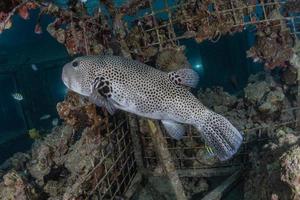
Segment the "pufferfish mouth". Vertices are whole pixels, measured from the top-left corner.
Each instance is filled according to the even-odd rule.
[[[62,72],[62,80],[65,86],[69,89],[77,93],[85,96],[89,96],[89,92],[84,91],[83,87],[81,83],[81,81],[77,74],[73,69],[71,65],[70,67],[68,64],[64,66]]]
[[[62,75],[62,77],[61,77],[64,84],[64,85],[68,87],[67,82],[65,75],[65,68],[63,68]]]
[[[63,82],[65,86],[69,88],[71,84],[70,85],[70,80],[69,80],[67,71],[66,67],[67,66],[63,67],[62,76],[63,77],[61,77]]]

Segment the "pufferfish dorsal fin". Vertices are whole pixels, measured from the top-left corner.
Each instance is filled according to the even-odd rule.
[[[89,97],[89,100],[93,103],[100,107],[105,107],[108,112],[112,115],[116,112],[117,108],[115,107],[111,98],[112,88],[110,83],[102,77],[97,77],[94,81],[92,85],[92,92]]]
[[[193,70],[189,68],[184,68],[179,70],[171,72],[168,73],[169,77],[169,79],[173,82],[178,85],[183,85],[188,86],[194,88],[196,87],[199,81],[199,77],[197,73]]]

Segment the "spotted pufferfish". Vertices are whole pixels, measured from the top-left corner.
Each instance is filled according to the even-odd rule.
[[[167,73],[159,70],[147,65],[134,60],[116,56],[102,55],[104,56],[87,56],[75,58],[72,62],[68,63],[63,67],[62,78],[65,85],[71,90],[89,98],[89,100],[98,106],[105,107],[111,115],[118,109],[136,114],[136,115],[161,121],[167,133],[173,138],[177,140],[181,139],[185,133],[184,123],[196,127],[204,141],[212,150],[214,154],[222,161],[229,159],[238,151],[243,139],[241,133],[224,117],[210,110],[203,105],[185,86],[196,87],[199,79],[197,73],[189,68],[185,68],[175,71]]]

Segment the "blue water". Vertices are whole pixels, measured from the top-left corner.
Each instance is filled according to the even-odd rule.
[[[205,88],[206,87],[220,86],[224,87],[225,91],[235,94],[244,88],[247,82],[249,75],[262,70],[263,66],[254,62],[246,57],[246,52],[253,44],[254,34],[245,30],[244,32],[235,34],[234,36],[224,36],[216,43],[208,41],[198,44],[191,39],[182,43],[187,47],[186,54],[191,65],[200,75],[200,83],[199,87]],[[236,79],[238,85],[232,84],[232,79]]]

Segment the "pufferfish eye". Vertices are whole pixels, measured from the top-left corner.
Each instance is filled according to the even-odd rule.
[[[72,64],[73,67],[77,67],[79,65],[78,61],[74,61]]]

